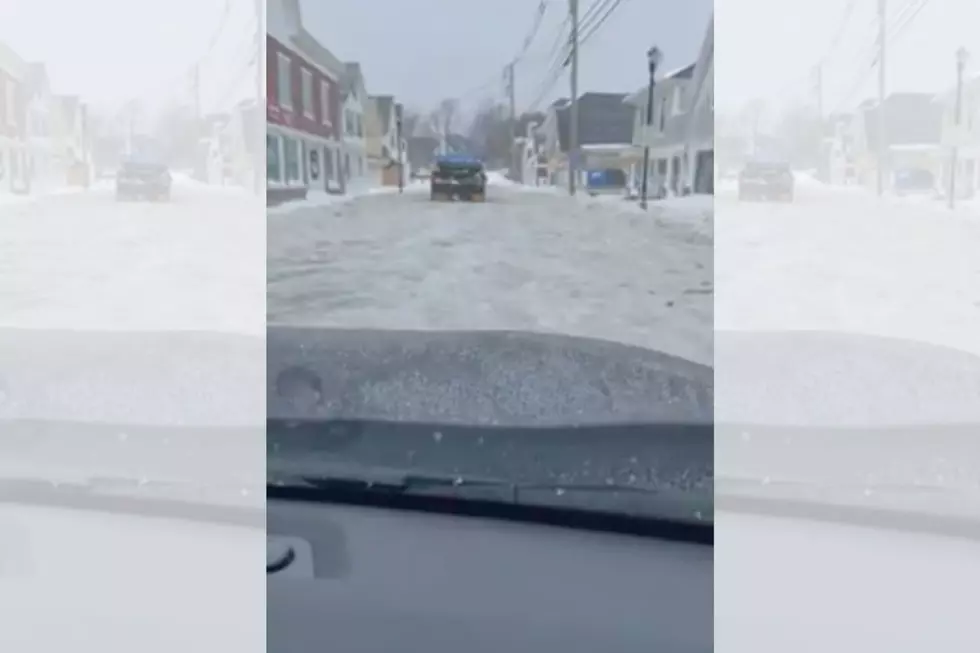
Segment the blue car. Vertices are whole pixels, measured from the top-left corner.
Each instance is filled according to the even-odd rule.
[[[485,201],[486,197],[487,176],[484,164],[480,159],[466,155],[448,155],[437,158],[430,177],[430,196],[432,200],[444,200]]]

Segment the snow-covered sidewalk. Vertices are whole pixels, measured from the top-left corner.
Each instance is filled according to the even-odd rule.
[[[352,199],[327,211],[313,206],[291,211],[288,220],[271,220],[268,235],[268,313],[270,323],[362,328],[453,329],[505,329],[556,332],[618,341],[673,353],[703,363],[712,364],[713,320],[712,240],[709,215],[699,224],[677,210],[663,208],[644,214],[627,201],[617,203],[537,192],[492,182],[486,204],[430,202],[427,193],[383,194]]]
[[[267,208],[267,216],[282,216],[313,209],[337,206],[345,204],[361,198],[377,195],[399,194],[398,186],[367,186],[360,187],[343,194],[332,194],[321,191],[315,191],[308,194],[306,199],[288,202]],[[428,186],[423,182],[411,182],[404,187],[404,192],[411,193],[427,192]]]

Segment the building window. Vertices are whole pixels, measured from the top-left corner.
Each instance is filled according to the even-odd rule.
[[[287,137],[283,137],[284,147],[284,159],[285,183],[296,183],[300,182],[301,178],[300,150],[298,141],[294,138]]]
[[[291,84],[291,61],[289,57],[281,53],[278,53],[277,70],[277,99],[279,106],[285,109],[292,109]]]
[[[311,70],[304,68],[302,70],[302,107],[304,116],[310,119],[315,119],[313,91],[313,74]]]
[[[659,130],[662,134],[665,130],[666,122],[667,104],[667,98],[662,98],[661,103],[659,117]]]
[[[283,173],[280,146],[280,138],[274,134],[267,134],[267,177],[268,181],[277,182],[281,182]]]
[[[329,93],[330,87],[328,82],[321,80],[320,89],[320,101],[322,109],[322,123],[328,126],[332,124],[332,118],[330,110]]]

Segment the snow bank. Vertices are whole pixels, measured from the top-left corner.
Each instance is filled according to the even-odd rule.
[[[344,194],[331,194],[324,191],[312,191],[308,193],[306,199],[284,203],[267,209],[267,216],[281,216],[290,215],[298,211],[305,211],[340,206],[368,196],[399,194],[399,189],[395,186],[363,186]],[[420,181],[408,183],[403,189],[405,193],[414,194],[426,192],[428,188],[427,183]]]

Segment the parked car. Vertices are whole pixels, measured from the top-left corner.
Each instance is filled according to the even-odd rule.
[[[927,169],[906,168],[895,171],[894,188],[896,194],[900,196],[915,195],[929,196],[946,195],[938,187],[935,175]]]
[[[738,179],[738,199],[743,200],[761,200],[794,201],[795,180],[792,171],[788,163],[780,162],[754,161],[746,164],[740,173]]]
[[[130,159],[123,163],[116,175],[116,200],[137,199],[144,199],[158,201],[169,201],[171,194],[171,188],[172,180],[169,168],[166,164],[157,161],[142,159]]]
[[[452,155],[438,158],[435,167],[431,172],[430,181],[430,196],[432,200],[457,200],[485,202],[486,196],[487,175],[484,164],[478,158],[462,155]]]

